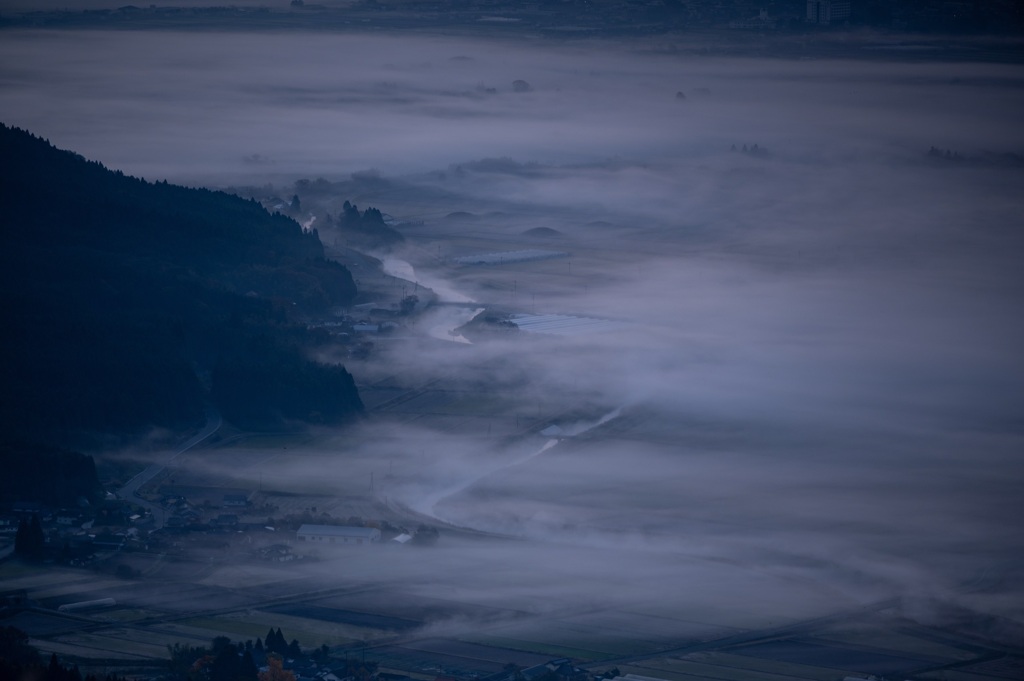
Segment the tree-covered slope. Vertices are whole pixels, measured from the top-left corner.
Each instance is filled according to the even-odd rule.
[[[319,239],[285,216],[269,214],[256,203],[220,192],[143,181],[107,169],[20,130],[0,125],[0,291],[0,420],[8,437],[67,444],[98,434],[132,434],[150,426],[185,428],[202,420],[204,402],[212,399],[225,415],[247,426],[270,425],[279,419],[340,420],[362,409],[351,377],[340,367],[326,367],[304,359],[305,334],[292,318],[350,302],[356,291],[351,275],[342,265],[324,259]],[[241,390],[237,383],[250,366],[254,370]],[[316,398],[294,399],[308,389]]]

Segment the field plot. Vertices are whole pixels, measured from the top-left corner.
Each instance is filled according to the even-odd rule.
[[[122,650],[111,650],[107,648],[97,647],[75,643],[67,643],[59,641],[49,641],[42,639],[30,639],[29,642],[33,647],[38,648],[43,655],[47,655],[53,652],[62,657],[78,657],[88,659],[127,659],[127,661],[138,662],[149,661],[154,658],[149,656],[136,654]]]
[[[226,635],[230,638],[253,639],[265,636],[267,628],[263,624],[252,623],[246,619],[233,618],[234,617],[202,617],[192,618],[173,625],[174,630],[182,634],[187,634],[198,639],[209,640],[216,636]]]
[[[698,678],[713,679],[717,681],[801,681],[808,678],[784,673],[780,670],[772,671],[757,670],[747,667],[725,666],[687,656],[683,658],[664,658],[629,664],[629,672],[649,676],[671,678]],[[830,678],[835,679],[835,672],[831,672]]]
[[[369,652],[369,657],[377,662],[379,666],[406,672],[463,675],[487,675],[501,670],[502,665],[465,659],[452,656],[411,650],[395,646],[379,647]]]
[[[461,640],[486,646],[514,651],[531,653],[550,658],[569,657],[578,663],[595,662],[616,657],[615,653],[577,647],[554,637],[549,641],[529,640],[525,638],[517,638],[517,634],[501,635],[505,632],[494,634],[464,636]]]
[[[732,633],[795,623],[800,619],[793,616],[782,616],[777,613],[767,614],[750,609],[745,609],[733,602],[705,603],[695,598],[685,614],[685,618],[679,618],[679,609],[671,603],[646,602],[630,607],[628,612],[637,614],[663,618],[667,620],[680,622],[681,626],[694,625],[698,627],[707,627],[709,631],[719,630]],[[720,570],[736,569],[743,573],[742,569],[726,564],[721,564]],[[698,585],[692,589],[693,596],[699,597],[700,590]],[[774,586],[770,581],[765,583]]]
[[[296,581],[302,583],[302,577],[291,572],[263,565],[245,564],[235,564],[222,567],[198,583],[202,585],[229,588],[247,588],[264,587],[270,585],[278,585],[283,587],[285,583]]]
[[[985,661],[962,669],[971,673],[985,674],[1005,679],[1011,679],[1018,681],[1024,677],[1024,657],[1015,656],[1013,657],[1003,657],[999,659]]]
[[[102,592],[106,590],[124,586],[124,580],[116,579],[118,580],[88,580],[89,591],[82,591],[83,582],[78,582],[66,583],[62,585],[44,589],[36,590],[32,591],[32,598],[40,600],[56,599],[69,596],[77,597],[86,594],[94,594],[94,592]]]
[[[629,639],[634,642],[636,649],[642,652],[646,646],[652,652],[669,647],[678,647],[688,642],[698,642],[720,637],[736,632],[732,629],[679,619],[673,619],[620,611],[607,611],[598,613],[590,613],[573,618],[564,618],[558,621],[563,623],[573,625],[584,631],[589,630],[613,638]]]
[[[50,570],[42,571],[31,569],[16,563],[10,563],[3,566],[0,572],[0,592],[10,593],[22,590],[30,592],[37,589],[42,589],[70,583],[83,583],[89,581],[90,576],[78,571]]]
[[[119,603],[123,597],[125,584],[122,580],[117,586],[109,585],[95,589],[82,590],[82,585],[74,585],[73,589],[66,589],[55,595],[35,597],[40,605],[55,610],[64,605],[107,598],[113,598]]]
[[[81,620],[61,616],[56,613],[52,615],[39,612],[21,612],[3,620],[4,626],[11,626],[30,633],[34,636],[44,636],[54,632],[65,631],[75,627],[80,624]]]
[[[632,665],[619,665],[617,668],[624,674],[632,674],[660,679],[664,679],[667,681],[718,681],[714,677],[696,676],[689,674],[674,671],[664,670],[654,670],[645,667]]]
[[[80,634],[61,637],[53,640],[33,640],[33,644],[43,653],[55,652],[59,655],[66,655],[83,658],[98,659],[111,659],[143,661],[166,657],[166,648],[159,650],[156,646],[141,644],[134,644],[100,636]]]
[[[94,619],[112,622],[131,622],[157,616],[161,614],[157,611],[137,608],[118,608],[103,611],[94,615]]]
[[[81,592],[62,597],[63,602],[70,602],[93,599],[99,597],[113,597],[121,604],[130,604],[132,607],[169,613],[186,613],[207,611],[213,603],[218,607],[243,607],[246,602],[243,596],[228,590],[202,586],[194,583],[178,582],[167,583],[163,582],[133,583],[128,582],[119,588],[96,592]]]
[[[400,621],[413,621],[421,623],[472,618],[484,621],[498,617],[507,617],[516,614],[497,608],[427,596],[404,590],[402,591],[353,593],[316,600],[316,604],[327,609],[335,609],[388,616]]]
[[[177,643],[194,645],[199,641],[207,643],[209,639],[201,639],[195,636],[181,633],[167,628],[167,625],[156,624],[141,628],[121,628],[102,630],[94,633],[111,638],[149,644],[158,646],[159,650],[157,657],[167,657],[166,647]]]
[[[987,673],[975,673],[962,669],[940,670],[927,672],[915,677],[916,678],[926,679],[938,681],[995,681],[1001,678],[1009,678],[1018,681],[1021,676],[1003,677],[991,675]]]
[[[387,667],[415,672],[428,672],[464,675],[485,675],[501,671],[504,666],[511,663],[524,667],[546,662],[550,656],[448,639],[427,639],[404,644],[384,646],[367,651],[367,655]]]
[[[815,640],[830,644],[844,644],[872,648],[879,651],[887,651],[949,662],[955,662],[970,659],[976,655],[975,651],[944,644],[924,637],[889,629],[872,629],[829,631],[816,635]]]
[[[371,629],[377,629],[393,631],[407,631],[422,626],[421,622],[378,614],[346,610],[320,606],[319,605],[285,605],[267,608],[267,612],[278,613],[295,617]]]
[[[943,662],[934,658],[921,657],[833,645],[825,645],[812,639],[789,639],[738,647],[730,651],[740,655],[765,658],[774,660],[830,667],[839,671],[850,671],[880,675],[891,675],[937,664]]]
[[[607,629],[593,626],[589,623],[563,619],[557,619],[545,623],[539,627],[534,624],[530,628],[534,630],[533,634],[523,637],[533,640],[540,639],[568,649],[584,651],[591,660],[598,660],[625,655],[642,655],[661,649],[661,646],[646,640],[639,639],[611,628]]]
[[[378,629],[330,622],[263,611],[250,611],[243,614],[214,617],[198,617],[181,622],[189,627],[191,632],[207,634],[208,639],[218,635],[227,635],[234,638],[250,638],[263,637],[269,628],[282,628],[289,639],[296,638],[305,646],[319,647],[324,644],[331,646],[343,645],[356,641],[380,638],[391,633]]]
[[[666,671],[673,669],[675,664],[689,661],[714,667],[720,670],[719,675],[729,674],[731,670],[743,675],[755,676],[765,674],[776,678],[799,679],[810,681],[833,681],[837,678],[835,669],[802,664],[742,656],[721,652],[709,652],[707,653],[696,653],[676,658],[665,658],[640,662],[637,666],[648,670],[647,675],[656,676],[660,674],[651,674],[649,670]]]

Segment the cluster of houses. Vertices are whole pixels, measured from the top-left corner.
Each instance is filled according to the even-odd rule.
[[[383,670],[371,659],[356,659],[335,660],[322,648],[311,655],[299,654],[285,656],[281,661],[281,669],[294,675],[296,681],[410,681],[414,678],[394,670]],[[498,673],[482,677],[478,675],[467,676],[454,670],[446,670],[435,677],[434,681],[608,681],[615,676],[624,681],[664,681],[659,679],[629,675],[621,677],[616,669],[602,676],[576,666],[567,658],[557,658],[544,663],[524,668],[511,664]],[[260,650],[250,651],[260,671],[266,674],[269,670],[266,653]],[[414,672],[417,679],[423,679],[423,672]],[[360,658],[371,658],[363,653]]]
[[[216,531],[236,531],[244,528],[238,513],[245,513],[251,506],[248,494],[224,494],[218,513],[207,519],[204,510],[190,503],[183,495],[173,494],[165,495],[161,500],[161,506],[170,514],[163,525],[168,532],[177,532],[189,530]]]
[[[13,542],[20,526],[37,519],[42,532],[43,555],[31,556],[72,565],[91,564],[100,554],[125,550],[147,550],[166,541],[178,542],[187,537],[203,537],[262,533],[276,538],[274,545],[253,547],[253,557],[272,562],[288,562],[308,557],[315,558],[320,549],[379,545],[430,544],[437,540],[436,529],[422,527],[417,531],[410,531],[383,522],[377,526],[358,525],[360,519],[350,519],[347,525],[329,524],[332,520],[321,514],[319,524],[309,521],[313,516],[285,519],[282,527],[272,527],[263,512],[275,507],[253,507],[250,494],[226,493],[219,500],[208,498],[199,503],[192,502],[181,493],[164,494],[159,503],[159,523],[153,512],[112,496],[97,506],[52,509],[35,502],[16,503],[0,513],[0,537],[6,536]]]
[[[42,530],[43,554],[41,558],[58,560],[75,565],[84,564],[97,552],[121,549],[127,542],[139,537],[139,530],[152,522],[151,514],[124,501],[109,498],[97,506],[83,505],[79,507],[63,508],[52,508],[38,502],[14,502],[0,514],[0,536],[15,537],[21,524],[38,522]]]
[[[595,677],[589,672],[572,664],[570,658],[557,658],[544,663],[521,669],[514,665],[510,665],[500,672],[483,678],[479,681],[595,681]]]

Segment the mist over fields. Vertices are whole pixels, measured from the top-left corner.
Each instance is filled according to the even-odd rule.
[[[786,61],[674,56],[670,45],[485,41],[425,36],[126,32],[6,32],[0,42],[0,118],[125,173],[197,186],[287,186],[301,178],[344,182],[351,199],[407,222],[405,260],[484,306],[623,321],[620,331],[560,338],[502,337],[471,345],[396,339],[381,350],[388,370],[348,366],[359,381],[396,374],[411,382],[439,379],[487,412],[473,423],[430,417],[371,421],[332,438],[329,450],[279,463],[281,485],[344,489],[391,465],[394,474],[378,488],[395,502],[459,525],[523,537],[506,543],[445,541],[413,562],[350,558],[345,575],[534,613],[693,609],[695,621],[731,627],[823,614],[905,595],[907,615],[941,623],[945,605],[960,605],[1023,622],[1024,494],[1024,274],[1024,126],[1024,69],[1011,65],[866,61]],[[522,248],[554,248],[573,258],[514,270],[431,265],[433,259]],[[566,435],[504,440],[518,422],[548,417]],[[421,331],[447,323],[440,308],[420,318]],[[523,233],[539,226],[558,232],[546,242]]]

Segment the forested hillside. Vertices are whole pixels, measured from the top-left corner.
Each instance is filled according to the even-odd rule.
[[[204,406],[210,400],[227,418],[247,427],[275,426],[283,419],[341,421],[362,409],[352,378],[342,367],[328,367],[306,360],[302,348],[308,339],[297,318],[349,303],[356,292],[353,279],[344,266],[325,259],[317,233],[305,233],[293,219],[266,212],[259,204],[220,192],[148,182],[109,170],[20,130],[0,125],[0,212],[3,228],[0,250],[0,408],[4,437],[66,445],[86,443],[97,436],[134,434],[154,425],[179,430],[202,422]]]

